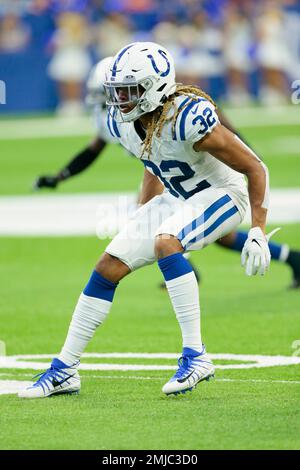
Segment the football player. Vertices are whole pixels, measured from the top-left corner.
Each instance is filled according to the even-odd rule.
[[[95,160],[101,156],[102,152],[108,143],[118,142],[116,134],[117,128],[110,130],[107,126],[107,118],[106,101],[104,89],[105,74],[112,60],[112,57],[107,57],[99,62],[92,70],[87,83],[87,104],[94,109],[95,118],[98,134],[96,138],[85,148],[72,158],[68,164],[55,175],[43,175],[38,177],[34,185],[35,189],[48,188],[55,188],[62,182],[82,172],[90,166]],[[268,243],[272,260],[280,261],[287,264],[292,269],[292,281],[291,288],[300,288],[300,252],[295,250],[291,250],[287,244],[279,244],[272,241]],[[227,235],[216,241],[220,246],[236,251],[241,252],[244,244],[247,238],[247,232],[243,231],[235,231]],[[237,135],[246,143],[244,138],[240,135],[227,118],[220,110],[216,110],[221,123],[230,130]],[[198,281],[201,278],[197,269],[193,264],[194,271]],[[165,283],[161,283],[161,287],[165,287]],[[163,190],[163,186],[161,186],[161,191]]]
[[[109,109],[108,126],[114,130],[119,142],[141,161],[145,168],[142,197],[149,201],[138,210],[133,218],[109,244],[97,264],[77,303],[64,345],[58,358],[53,359],[50,368],[43,373],[35,383],[19,393],[22,398],[38,398],[60,393],[78,393],[80,389],[80,378],[77,370],[81,356],[96,330],[104,321],[110,310],[118,283],[131,272],[144,266],[157,262],[165,280],[174,311],[181,330],[183,351],[178,363],[178,370],[162,388],[166,395],[183,393],[194,388],[199,382],[210,379],[214,374],[214,366],[202,343],[200,327],[200,309],[198,285],[189,261],[182,256],[185,251],[199,250],[236,229],[243,219],[250,201],[252,224],[242,251],[242,262],[248,275],[265,274],[271,259],[268,243],[269,237],[265,233],[269,195],[268,170],[264,164],[239,138],[220,123],[213,100],[197,87],[178,85],[175,80],[175,70],[172,55],[162,46],[149,42],[137,42],[122,48],[114,58],[105,84]],[[158,181],[164,185],[164,192],[157,195],[156,186]],[[244,176],[248,179],[248,188]]]

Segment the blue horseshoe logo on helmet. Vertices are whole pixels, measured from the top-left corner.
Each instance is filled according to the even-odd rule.
[[[152,55],[151,54],[147,55],[147,59],[148,57],[151,61],[153,68],[157,74],[158,73],[161,77],[164,77],[168,75],[170,71],[170,64],[167,57],[165,52],[162,50],[158,50],[158,52],[166,61],[167,65],[167,69],[163,72],[159,70],[156,64]]]

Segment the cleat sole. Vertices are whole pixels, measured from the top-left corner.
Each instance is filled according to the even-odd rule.
[[[211,375],[210,375],[204,379],[207,381],[211,381],[209,380],[214,379],[215,375],[213,374]]]
[[[182,390],[169,393],[165,394],[168,396],[169,396],[173,395],[176,396],[180,394],[184,394],[189,391],[190,392],[191,392],[196,388],[198,384],[204,381],[211,381],[209,380],[214,379],[215,376],[216,375],[212,374],[205,377],[203,378],[194,385],[192,387]]]
[[[50,398],[54,396],[61,395],[79,395],[80,391],[81,390],[68,391],[69,390],[65,391],[61,391],[55,392],[47,396]]]

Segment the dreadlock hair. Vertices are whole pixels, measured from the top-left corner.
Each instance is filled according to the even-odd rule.
[[[174,131],[178,114],[186,108],[190,103],[190,99],[179,111],[175,103],[175,98],[181,95],[184,95],[190,97],[192,101],[197,101],[198,97],[203,97],[210,101],[217,109],[217,106],[211,97],[198,87],[194,85],[184,85],[178,83],[175,92],[167,98],[163,105],[154,110],[152,114],[151,120],[148,125],[146,131],[146,135],[142,152],[141,159],[145,153],[148,153],[148,159],[150,159],[151,153],[152,139],[155,134],[158,138],[161,136],[162,130],[166,122],[172,121],[172,134]],[[172,107],[174,109],[174,113],[169,118],[168,115]]]

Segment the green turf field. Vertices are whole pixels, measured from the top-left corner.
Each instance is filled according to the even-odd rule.
[[[14,394],[0,395],[1,416],[0,449],[281,449],[300,449],[300,379],[299,364],[258,368],[217,369],[215,380],[201,384],[191,393],[177,397],[164,397],[160,389],[173,373],[169,370],[109,370],[82,370],[82,390],[79,396],[60,396],[39,400],[21,400]],[[1,340],[5,342],[7,355],[28,354],[56,354],[62,346],[75,303],[107,241],[92,237],[14,238],[0,237],[0,279],[1,285],[0,308]],[[297,353],[294,342],[300,339],[300,292],[287,290],[292,276],[287,266],[273,261],[267,277],[248,278],[243,274],[238,255],[213,245],[200,253],[193,253],[192,259],[201,271],[202,279],[200,287],[203,339],[210,353],[264,356],[290,356]],[[162,276],[155,265],[134,273],[120,283],[109,317],[88,346],[88,353],[180,353],[181,347],[179,328],[166,293],[157,288]],[[80,137],[0,141],[1,153],[10,157],[0,160],[1,195],[27,194],[34,176],[61,167],[89,138]],[[115,191],[134,190],[138,185],[142,174],[139,162],[127,160],[117,147],[111,146],[106,155],[84,174],[61,186],[59,192]],[[264,157],[270,168],[272,187],[299,187],[300,158],[287,148],[286,152],[275,151],[271,144],[282,131],[286,139],[296,139],[298,130],[293,126],[245,129],[245,135]],[[98,359],[83,359],[82,364],[103,363],[114,365],[167,365],[176,367],[176,361],[169,359],[118,358]],[[39,370],[10,368],[0,368],[0,381],[28,381]],[[275,240],[300,248],[300,227],[296,224],[284,225]],[[216,365],[240,365],[246,362],[240,358],[215,360]]]
[[[1,194],[27,194],[31,192],[34,179],[41,174],[55,174],[79,151],[85,147],[91,140],[90,136],[84,137],[65,137],[34,139],[0,140],[2,158],[0,162],[1,180]],[[256,127],[241,129],[242,134],[264,160],[269,167],[272,187],[299,187],[299,158],[296,153],[299,147],[299,126],[275,126],[261,129]],[[60,193],[136,190],[142,177],[143,167],[135,158],[126,159],[126,152],[118,146],[111,144],[86,172],[66,182],[56,190]],[[293,143],[292,151],[288,144],[289,141]],[[285,139],[277,137],[282,133]]]
[[[55,397],[39,401],[21,400],[13,395],[0,396],[3,411],[1,416],[0,447],[4,449],[163,449],[256,448],[263,449],[274,448],[295,449],[299,446],[300,424],[299,407],[300,385],[299,366],[283,366],[258,369],[230,370],[218,370],[215,381],[202,384],[192,393],[186,396],[174,398],[162,396],[161,387],[170,375],[171,371],[82,371],[82,393],[75,397]],[[1,338],[6,342],[7,354],[56,354],[63,342],[73,307],[98,254],[103,250],[105,243],[88,238],[69,238],[1,239],[1,283],[3,287],[0,303],[1,319]],[[268,277],[249,279],[244,276],[239,265],[238,255],[227,252],[217,247],[211,247],[204,252],[194,254],[193,259],[201,270],[203,278],[201,290],[203,337],[210,353],[289,355],[293,353],[292,344],[299,336],[299,293],[286,290],[290,277],[289,268],[274,262]],[[161,278],[157,268],[153,266],[135,273],[122,282],[109,318],[88,347],[88,352],[180,352],[180,334],[167,294],[158,289],[157,285]],[[1,380],[29,380],[35,372],[27,370],[2,369]],[[297,244],[298,226],[286,226],[284,236],[291,244]],[[171,364],[175,361],[126,360],[102,361],[112,363]]]

